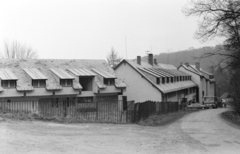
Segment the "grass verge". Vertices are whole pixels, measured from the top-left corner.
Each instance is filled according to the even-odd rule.
[[[226,120],[230,122],[230,123],[235,125],[239,127],[240,129],[240,116],[237,112],[233,111],[225,111],[227,112],[223,112],[221,116]]]
[[[186,110],[184,111],[172,112],[172,113],[157,115],[153,115],[144,120],[139,121],[139,123],[137,124],[144,126],[161,126],[170,124],[178,120],[184,116],[190,113],[198,111],[199,110]]]

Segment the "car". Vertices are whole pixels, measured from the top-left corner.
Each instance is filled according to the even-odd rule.
[[[203,98],[203,105],[206,105],[204,106],[211,108],[209,107],[213,108],[217,108],[218,106],[219,99],[217,97],[213,96],[206,96],[204,97]]]
[[[204,109],[208,108],[204,105],[196,102],[191,102],[193,103],[189,103],[187,106],[187,108],[192,109]]]

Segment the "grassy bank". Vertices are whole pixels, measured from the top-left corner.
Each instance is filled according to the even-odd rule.
[[[182,111],[174,112],[166,114],[157,115],[153,115],[144,120],[142,120],[138,123],[139,125],[148,126],[158,126],[167,125],[172,123],[178,120],[184,116],[190,113],[198,111],[196,110],[185,110],[187,111]]]
[[[239,127],[240,127],[240,114],[236,113],[238,112],[232,111],[227,111],[223,113],[222,112],[222,117],[226,120],[235,125]]]

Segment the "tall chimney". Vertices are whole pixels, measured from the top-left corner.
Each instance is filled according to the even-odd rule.
[[[189,66],[189,63],[185,63],[186,66]]]
[[[150,65],[153,65],[153,54],[149,54],[148,57],[148,61]]]
[[[200,71],[200,62],[196,62],[196,69]]]
[[[157,65],[158,65],[157,59],[154,59],[154,64]]]
[[[141,65],[141,56],[137,56],[137,64]]]

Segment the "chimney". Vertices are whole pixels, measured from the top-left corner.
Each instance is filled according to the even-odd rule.
[[[158,65],[157,59],[154,59],[154,64],[157,65]]]
[[[141,65],[141,56],[137,56],[137,64],[140,65]]]
[[[153,65],[153,54],[149,54],[148,57],[148,61],[150,65]]]
[[[186,66],[189,66],[189,63],[185,63]]]
[[[200,62],[196,62],[196,69],[200,71]]]

